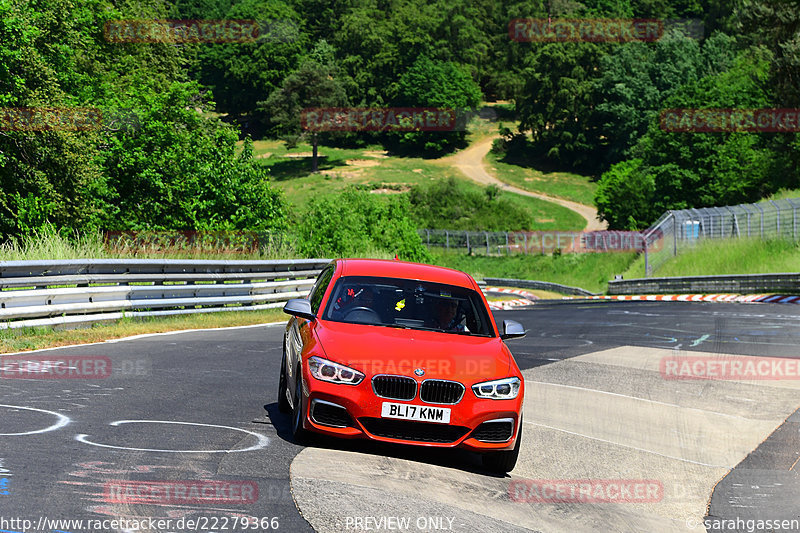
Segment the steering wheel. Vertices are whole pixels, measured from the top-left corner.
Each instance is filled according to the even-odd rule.
[[[379,314],[371,308],[361,306],[359,307],[355,307],[347,311],[344,317],[345,320],[356,322],[374,324],[382,322]]]

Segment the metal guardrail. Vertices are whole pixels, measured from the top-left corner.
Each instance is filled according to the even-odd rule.
[[[615,295],[648,294],[720,293],[728,292],[737,293],[800,293],[800,273],[778,273],[771,274],[696,276],[676,277],[646,278],[609,281],[608,294]]]
[[[49,325],[88,323],[116,319],[126,316],[149,316],[205,312],[252,310],[280,307],[284,301],[307,294],[320,271],[330,260],[324,259],[260,261],[175,260],[86,259],[82,260],[0,262],[0,329]]]
[[[530,280],[525,280],[498,278],[484,278],[485,282],[492,285],[497,285],[511,287],[525,288],[537,290],[545,290],[564,294],[584,296],[593,296],[597,294],[581,288],[568,286],[550,282]]]

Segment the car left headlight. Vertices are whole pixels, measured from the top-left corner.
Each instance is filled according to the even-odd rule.
[[[308,359],[309,368],[313,377],[322,381],[340,384],[357,385],[365,378],[364,374],[354,369],[345,366],[316,356],[313,356]]]
[[[498,399],[512,399],[516,398],[519,392],[521,383],[519,378],[515,377],[479,383],[473,385],[472,389],[477,398]]]

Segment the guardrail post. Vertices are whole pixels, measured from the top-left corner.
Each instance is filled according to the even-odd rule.
[[[466,238],[466,242],[468,253],[468,255],[471,255],[471,249],[469,237],[469,231],[465,231]]]
[[[506,249],[507,255],[510,255],[509,240],[508,232],[504,232],[505,234],[505,239]]]
[[[793,240],[797,241],[797,233],[796,228],[797,224],[796,222],[797,206],[790,200],[792,199],[787,199],[788,202],[792,208],[792,228]]]
[[[644,250],[645,270],[645,277],[649,277],[650,272],[650,268],[648,254],[647,236],[645,235],[644,234],[643,243]]]
[[[449,252],[449,231],[447,230],[445,230],[446,238],[446,248]]]
[[[488,256],[490,252],[489,247],[489,236],[488,232],[483,232],[485,233],[486,243],[486,252],[487,256]]]
[[[677,242],[678,226],[677,217],[674,212],[672,212],[673,224],[673,256],[677,256]]]

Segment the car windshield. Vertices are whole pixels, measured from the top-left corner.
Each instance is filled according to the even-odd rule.
[[[424,281],[376,277],[349,276],[338,279],[322,317],[330,321],[412,329],[429,330],[462,335],[494,336],[493,328],[482,298],[476,291],[461,287]]]

